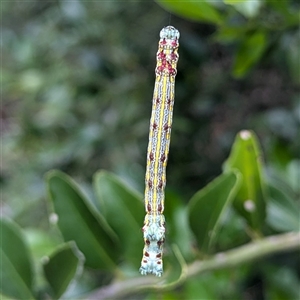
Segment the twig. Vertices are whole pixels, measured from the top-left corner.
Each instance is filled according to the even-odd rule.
[[[262,258],[266,256],[282,252],[300,249],[300,232],[293,232],[284,234],[267,237],[226,252],[216,254],[207,260],[201,261],[198,260],[187,266],[187,270],[186,279],[191,277],[208,271],[217,270],[225,268],[229,268]],[[86,299],[93,300],[116,299],[119,297],[131,294],[135,294],[139,292],[143,292],[151,290],[161,290],[159,291],[170,289],[170,287],[174,288],[176,284],[172,284],[164,285],[162,279],[158,279],[150,276],[148,277],[140,277],[117,282],[115,282],[105,287],[99,289],[89,295]],[[178,284],[182,284],[182,281],[178,281]]]

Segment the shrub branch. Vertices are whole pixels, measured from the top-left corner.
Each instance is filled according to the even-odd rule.
[[[291,232],[288,233],[267,237],[228,251],[219,253],[206,260],[201,261],[197,260],[187,266],[187,271],[185,279],[209,271],[233,267],[272,255],[278,253],[300,249],[300,232]],[[183,283],[181,280],[172,284],[168,284],[164,285],[163,279],[159,279],[149,276],[147,277],[140,277],[112,283],[110,285],[103,287],[88,295],[87,299],[91,300],[108,299],[115,299],[122,296],[148,291],[150,290],[155,291],[167,290]]]

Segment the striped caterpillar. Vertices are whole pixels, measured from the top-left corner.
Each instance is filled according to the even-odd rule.
[[[180,35],[178,30],[171,26],[161,29],[157,55],[157,63],[155,71],[156,77],[152,103],[152,112],[150,121],[149,140],[147,154],[147,161],[145,181],[145,206],[146,214],[143,229],[143,237],[145,242],[140,270],[141,275],[153,274],[159,277],[163,274],[163,264],[162,260],[163,250],[163,246],[165,239],[165,218],[163,214],[164,208],[164,193],[166,182],[166,170],[170,141],[174,100],[175,78],[177,72],[178,52],[179,43],[178,40]]]

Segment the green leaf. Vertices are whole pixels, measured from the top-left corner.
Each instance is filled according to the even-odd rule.
[[[145,213],[144,205],[142,201],[142,195],[132,190],[122,182],[122,181],[112,174],[105,171],[99,171],[94,178],[94,187],[100,206],[101,211],[108,223],[120,239],[122,246],[122,251],[126,262],[129,262],[136,267],[139,264],[142,257],[143,241],[142,233],[141,229],[143,224]]]
[[[247,232],[247,223],[243,217],[232,207],[229,207],[225,215],[221,220],[220,225],[220,231],[218,234],[218,238],[216,242],[216,249],[224,251],[237,247],[246,243],[250,240],[249,236]],[[242,176],[241,179],[242,181]]]
[[[15,298],[9,297],[8,296],[3,294],[0,292],[0,299],[3,300],[15,300]]]
[[[82,194],[79,190],[76,184],[72,181],[70,177],[59,171],[50,171],[47,175],[47,180],[49,197],[53,204],[54,210],[58,217],[58,226],[66,242],[67,241],[75,241],[78,247],[83,253],[86,259],[86,265],[93,268],[98,268],[108,270],[113,270],[116,265],[116,260],[118,256],[117,239],[114,233],[105,220]]]
[[[227,288],[230,286],[236,287],[239,283],[244,277],[244,273],[241,269],[243,268],[238,268],[231,270],[216,270],[213,272],[201,273],[189,278],[186,282],[183,288],[184,294],[184,299],[203,300],[210,300],[221,299],[236,300],[240,299],[240,291],[235,288]]]
[[[39,262],[45,255],[49,255],[59,244],[59,242],[53,238],[54,237],[47,233],[45,235],[45,231],[38,228],[27,228],[23,231],[26,238],[26,240],[31,251],[33,257],[35,261]]]
[[[290,161],[288,165],[287,166],[286,175],[288,184],[290,185],[294,193],[300,195],[300,186],[299,182],[300,174],[300,161],[299,159],[295,159],[291,161]]]
[[[168,250],[168,254],[164,260],[165,268],[165,272],[163,275],[164,284],[160,285],[155,285],[154,289],[157,290],[161,289],[164,290],[170,290],[177,286],[181,283],[185,281],[187,274],[187,265],[178,246],[176,244],[172,244],[170,248]]]
[[[236,27],[230,26],[232,27],[221,26],[217,29],[219,30],[213,35],[213,40],[223,43],[229,43],[234,42],[241,39],[244,36],[247,29],[247,28],[242,26]]]
[[[224,3],[230,5],[231,5],[239,12],[243,15],[248,18],[252,18],[258,15],[260,11],[260,9],[263,3],[261,0],[223,0]]]
[[[176,244],[181,252],[185,259],[190,259],[193,255],[191,247],[192,241],[192,233],[189,227],[187,208],[182,202],[180,198],[172,192],[168,191],[166,193],[165,208],[164,213],[166,220],[166,224],[167,238],[166,242],[169,243]]]
[[[55,295],[55,299],[59,299],[64,293],[76,275],[78,276],[81,272],[83,268],[84,258],[83,254],[81,253],[74,242],[69,242],[60,247],[56,249],[54,253],[50,255],[49,260],[44,265],[44,270],[45,276],[51,287]]]
[[[242,130],[237,136],[232,147],[230,155],[224,165],[224,170],[229,171],[237,169],[242,175],[243,180],[234,202],[234,206],[241,215],[245,218],[252,229],[259,230],[262,228],[265,218],[265,200],[266,188],[263,181],[262,168],[262,155],[260,149],[259,144],[255,135],[252,131]]]
[[[29,251],[24,239],[22,232],[16,224],[6,219],[0,219],[0,231],[1,235],[0,242],[0,292],[9,297],[20,299],[34,299],[33,294],[33,277],[32,262]]]
[[[233,69],[233,74],[236,78],[240,78],[244,77],[253,65],[259,61],[263,54],[266,48],[267,44],[267,38],[265,33],[261,31],[257,31],[249,36],[246,36],[240,45],[235,57]]]
[[[172,1],[156,0],[156,2],[160,4],[163,8],[174,14],[187,19],[194,21],[209,23],[217,24],[221,24],[223,19],[219,11],[214,8],[210,3],[203,1],[192,1],[194,0],[178,1],[174,0]]]
[[[285,193],[283,188],[270,184],[269,187],[269,193],[270,195],[267,207],[267,222],[272,228],[281,232],[296,231],[300,231],[299,220],[299,207],[294,200],[290,198],[288,193]]]
[[[166,270],[165,274],[164,279],[166,283],[161,287],[165,289],[174,285],[177,285],[184,280],[187,274],[187,266],[185,261],[178,246],[174,244],[172,244],[170,253],[165,261],[166,266]]]
[[[215,287],[217,280],[216,282],[215,278],[210,278],[208,274],[201,274],[197,276],[190,278],[186,282],[183,288],[184,290],[185,299],[217,299],[218,297],[217,293],[217,289]],[[210,288],[213,286],[214,288]]]
[[[208,253],[217,235],[218,224],[226,208],[231,202],[236,194],[240,183],[240,177],[238,172],[228,172],[228,173],[220,175],[205,187],[196,193],[191,199],[188,205],[189,220],[190,226],[196,238],[199,247],[204,253]]]

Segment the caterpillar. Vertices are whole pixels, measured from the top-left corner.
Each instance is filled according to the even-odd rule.
[[[152,103],[152,110],[150,123],[148,149],[147,150],[147,160],[145,180],[145,194],[144,198],[146,214],[144,221],[144,225],[142,229],[144,242],[145,242],[140,270],[141,275],[153,274],[159,277],[163,274],[163,263],[162,259],[163,253],[163,246],[165,239],[165,218],[163,214],[165,193],[164,193],[166,182],[166,169],[169,150],[171,131],[173,111],[175,88],[175,77],[177,73],[177,69],[179,40],[180,35],[178,30],[171,26],[167,26],[161,30],[156,61],[157,62],[155,72],[156,77]]]

